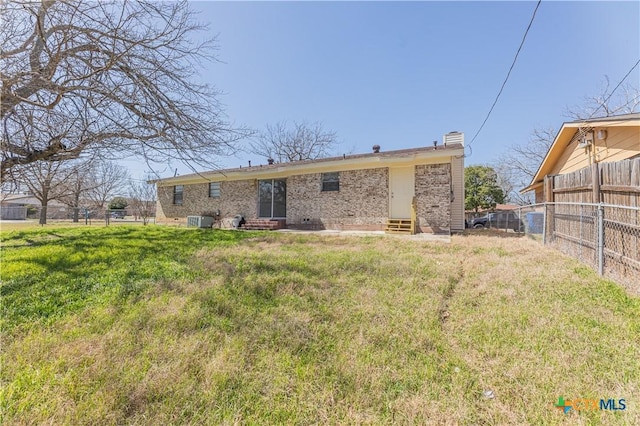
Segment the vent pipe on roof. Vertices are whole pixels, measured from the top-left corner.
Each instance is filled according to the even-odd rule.
[[[380,151],[380,145],[377,145],[377,144],[372,147],[373,151],[373,153],[379,153]]]

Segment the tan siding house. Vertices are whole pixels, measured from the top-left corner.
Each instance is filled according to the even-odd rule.
[[[444,136],[444,145],[338,157],[206,172],[157,180],[158,194],[157,223],[186,223],[188,216],[206,216],[215,215],[222,227],[231,228],[234,216],[241,215],[247,220],[277,220],[289,227],[302,229],[383,230],[390,219],[409,219],[415,211],[417,230],[423,232],[445,233],[464,230],[464,149],[462,133],[453,132]]]
[[[453,192],[455,195],[452,201],[451,219],[452,225],[452,229],[456,230],[465,229],[465,217],[464,202],[465,198],[464,179],[464,157],[457,156],[452,158],[451,168],[452,166],[452,175],[457,178],[452,180]]]
[[[534,190],[536,203],[545,201],[543,184],[545,176],[561,175],[573,172],[589,166],[594,163],[608,163],[633,158],[640,156],[640,113],[635,113],[588,120],[564,123],[552,144],[546,156],[529,186],[521,190],[522,194]]]

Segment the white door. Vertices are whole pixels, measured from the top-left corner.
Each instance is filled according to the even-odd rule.
[[[415,177],[414,176],[414,166],[409,167],[393,168],[389,168],[389,188],[390,218],[395,219],[407,219],[411,217],[411,205],[414,194]]]

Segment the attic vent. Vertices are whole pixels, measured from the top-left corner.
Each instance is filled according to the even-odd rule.
[[[447,146],[449,144],[458,143],[462,145],[464,145],[464,133],[455,131],[451,132],[448,132],[450,133],[444,135],[443,140],[444,146]]]

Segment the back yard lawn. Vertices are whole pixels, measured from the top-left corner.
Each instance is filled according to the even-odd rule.
[[[61,228],[2,232],[2,388],[0,398],[3,424],[358,424],[640,424],[640,300],[575,261],[525,238],[498,238],[484,235],[453,237],[451,244],[380,237],[348,237],[123,226],[104,228]],[[626,410],[562,411],[553,407],[559,398],[625,399]]]

